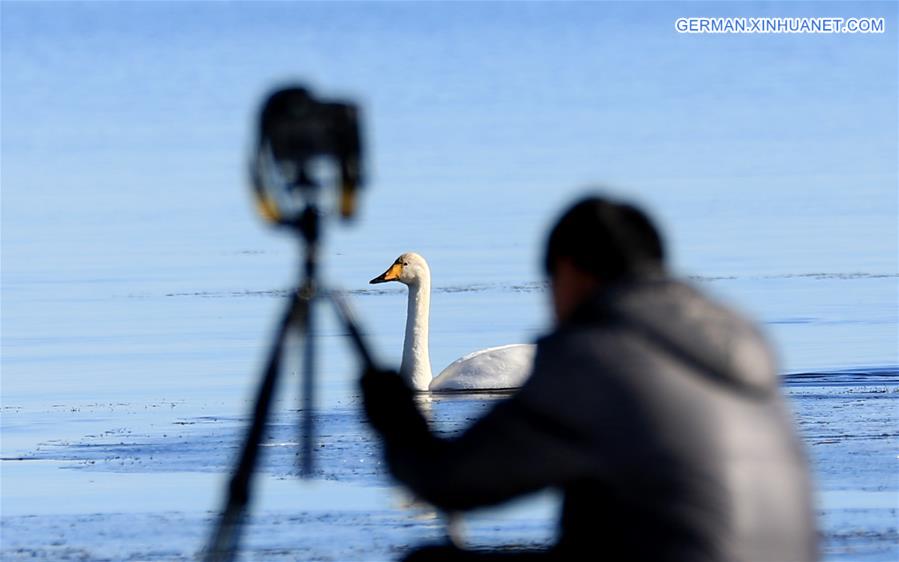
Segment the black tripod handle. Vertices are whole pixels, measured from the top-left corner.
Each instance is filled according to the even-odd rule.
[[[376,369],[377,367],[369,347],[362,335],[352,309],[349,304],[347,299],[343,293],[332,290],[330,293],[331,300],[334,304],[339,317],[347,331],[352,343],[358,354],[366,370]]]

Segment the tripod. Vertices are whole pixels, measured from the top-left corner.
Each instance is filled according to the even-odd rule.
[[[365,368],[374,368],[375,364],[346,302],[337,293],[320,291],[317,283],[319,227],[319,212],[314,204],[308,202],[297,220],[290,225],[304,242],[305,250],[300,287],[292,293],[278,324],[268,355],[266,365],[256,394],[252,421],[246,433],[240,454],[227,489],[227,500],[203,554],[203,562],[229,562],[234,560],[239,544],[240,536],[251,491],[251,478],[255,469],[260,445],[269,416],[279,375],[285,340],[292,329],[297,329],[303,339],[303,361],[301,367],[301,386],[302,408],[301,424],[300,473],[303,478],[311,477],[314,469],[313,446],[315,435],[313,411],[315,403],[314,367],[315,353],[311,308],[315,300],[321,296],[330,297]]]

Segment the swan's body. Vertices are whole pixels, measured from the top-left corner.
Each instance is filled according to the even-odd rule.
[[[459,358],[449,365],[435,378],[429,383],[429,391],[453,390],[476,390],[516,388],[522,385],[532,369],[534,354],[534,346],[530,344],[510,344],[502,346],[493,347],[474,352]]]
[[[429,341],[428,334],[430,299],[430,270],[424,258],[414,253],[405,253],[399,257],[385,273],[370,282],[375,283],[398,281],[408,286],[408,298],[407,317],[402,362],[400,371],[414,390],[449,391],[509,389],[520,387],[530,374],[536,346],[529,344],[514,344],[484,349],[467,355],[453,362],[435,378],[432,373],[428,349]]]

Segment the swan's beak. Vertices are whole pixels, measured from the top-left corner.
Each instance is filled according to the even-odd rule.
[[[402,270],[402,265],[399,263],[394,263],[389,269],[379,276],[371,280],[370,279],[370,284],[374,284],[383,283],[391,281],[398,281]]]

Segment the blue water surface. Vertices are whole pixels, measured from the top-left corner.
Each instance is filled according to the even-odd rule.
[[[0,2],[2,186],[2,456],[31,457],[51,444],[81,446],[105,435],[122,442],[164,440],[186,420],[230,419],[223,430],[233,442],[285,289],[296,282],[298,247],[290,235],[267,229],[252,211],[246,173],[256,111],[264,94],[277,85],[300,80],[322,95],[355,98],[363,107],[368,181],[354,225],[326,222],[323,262],[326,280],[349,290],[367,334],[383,361],[398,363],[402,345],[405,297],[400,287],[366,285],[401,253],[412,249],[426,256],[432,268],[431,355],[435,371],[475,348],[534,339],[551,325],[539,264],[546,228],[567,202],[595,187],[643,203],[665,228],[674,271],[758,319],[773,342],[800,412],[828,494],[860,489],[848,459],[870,454],[879,475],[870,493],[895,493],[895,411],[889,415],[899,357],[899,276],[896,3],[735,3],[19,2]],[[688,35],[675,32],[674,19],[688,16],[781,17],[885,17],[884,34],[774,35]],[[888,560],[896,551],[879,548],[897,535],[882,511],[828,510],[829,558]],[[46,538],[72,521],[46,517],[37,522],[9,518],[7,530],[38,549],[15,556],[119,558],[179,559],[170,552],[132,547],[126,532],[111,555],[97,538],[59,549]],[[330,313],[320,309],[321,403],[326,415],[354,407],[356,363]],[[40,479],[3,461],[3,497],[13,514],[63,514]],[[853,449],[814,429],[819,412],[829,423],[887,435]],[[210,509],[213,486],[187,481],[172,509]],[[91,513],[119,492],[116,479],[90,501],[73,499],[65,513]],[[87,519],[75,529],[131,528],[135,519]],[[170,532],[188,515],[171,515],[137,542]],[[296,375],[288,375],[280,412],[295,408]],[[822,392],[830,380],[858,385],[859,395]],[[379,557],[409,535],[384,532]],[[172,470],[177,448],[164,448],[155,461]],[[856,416],[855,399],[863,401],[873,425]],[[498,524],[478,536],[503,537],[508,528]],[[42,463],[74,458],[67,450]],[[334,523],[351,531],[357,519]]]

